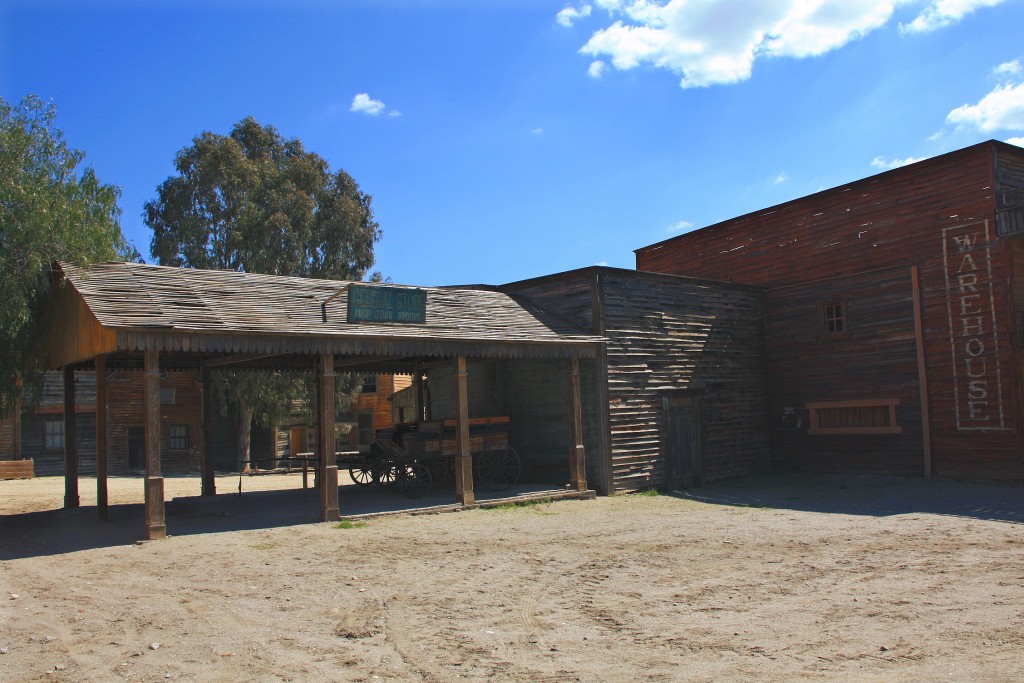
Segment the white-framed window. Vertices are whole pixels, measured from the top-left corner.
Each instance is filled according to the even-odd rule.
[[[48,419],[45,421],[44,434],[44,446],[46,450],[62,450],[64,447],[64,426],[63,419]]]

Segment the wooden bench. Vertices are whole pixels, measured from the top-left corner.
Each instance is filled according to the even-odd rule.
[[[34,462],[31,458],[21,460],[0,460],[0,479],[26,479],[34,477]]]

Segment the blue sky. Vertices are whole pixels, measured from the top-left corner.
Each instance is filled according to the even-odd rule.
[[[147,258],[151,236],[141,217],[143,205],[173,170],[173,155],[204,129],[224,134],[249,114],[349,172],[371,196],[384,236],[377,249],[377,268],[396,282],[425,285],[506,282],[599,263],[631,269],[634,249],[695,228],[991,138],[1024,142],[1024,0],[771,0],[554,1],[538,0],[340,0],[336,2],[112,1],[3,0],[0,4],[0,96],[12,102],[31,92],[57,103],[59,125],[103,181],[122,187],[122,229]]]

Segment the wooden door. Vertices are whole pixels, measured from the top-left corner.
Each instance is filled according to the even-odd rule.
[[[701,431],[699,401],[698,396],[674,395],[663,396],[662,444],[664,460],[667,470],[667,484],[670,489],[684,488],[699,485],[702,481]]]
[[[129,427],[127,430],[127,449],[128,461],[127,466],[128,470],[140,471],[144,471],[146,467],[145,452],[145,435],[143,427]]]

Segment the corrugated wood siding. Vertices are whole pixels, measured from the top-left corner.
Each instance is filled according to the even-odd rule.
[[[615,486],[618,491],[666,485],[666,463],[661,451],[663,433],[662,398],[667,391],[702,390],[701,402],[704,481],[710,481],[763,471],[768,467],[760,295],[753,291],[617,274],[602,275],[607,348],[612,452]]]
[[[761,324],[760,295],[754,290],[613,269],[595,269],[516,285],[516,291],[542,307],[600,333],[601,322],[594,320],[595,306],[603,310],[606,353],[610,452],[607,457],[612,489],[620,492],[665,485],[667,472],[662,450],[662,398],[667,391],[703,389],[702,405],[704,458],[704,479],[708,481],[766,470],[768,465],[767,429]],[[595,365],[584,389],[584,412],[593,427],[589,452],[600,456],[596,431],[601,407],[597,403]],[[593,459],[588,459],[588,477],[598,477],[599,469]],[[595,301],[594,276],[600,278],[601,306]]]
[[[922,475],[924,466],[913,303],[913,285],[909,269],[900,268],[770,291],[765,294],[765,336],[775,342],[768,345],[769,405],[772,451],[776,465],[782,468],[821,471]],[[861,400],[859,399],[898,399],[897,418],[903,433],[874,435],[808,435],[810,420],[806,402]],[[849,335],[830,337],[823,335],[820,311],[821,303],[841,302],[846,306]]]
[[[201,379],[198,373],[168,371],[160,381],[160,389],[174,389],[174,405],[161,405],[161,466],[164,474],[182,474],[198,472],[203,444]],[[144,427],[143,386],[143,372],[119,369],[108,376],[108,469],[113,474],[126,473],[128,466],[128,430],[133,427],[140,428]],[[187,425],[189,434],[189,449],[181,451],[169,451],[169,429],[171,425]]]
[[[16,421],[13,415],[7,416],[0,416],[0,460],[13,460],[16,458],[15,445],[15,429]]]
[[[60,419],[61,415],[47,414],[25,414],[22,419],[22,439],[23,457],[34,459],[34,471],[37,476],[63,475],[64,471],[64,450],[46,450],[45,445],[45,424],[47,420]],[[77,440],[80,475],[95,474],[95,413],[76,413]]]
[[[61,278],[55,278],[51,299],[51,308],[49,312],[49,323],[51,331],[59,327],[63,332],[56,334],[50,334],[48,341],[49,367],[54,368],[61,367],[68,363],[91,358],[117,350],[117,336],[115,331],[102,327],[98,321],[75,290]]]
[[[995,196],[992,145],[980,145],[732,220],[637,251],[639,269],[724,279],[771,288],[899,266],[920,268],[935,475],[1020,481],[1024,476],[1018,433],[1021,408],[1016,385],[1017,361],[1011,351],[1016,324],[1010,311],[1008,291],[1010,257],[1006,240],[995,238]],[[984,388],[991,428],[981,429],[964,419],[969,378],[964,376],[965,342],[957,327],[962,324],[958,256],[952,239],[988,230],[989,242],[975,242],[972,260],[979,265],[977,286],[984,309],[985,335],[982,341],[988,372]],[[1020,163],[1023,156],[1000,149],[999,164]],[[768,347],[788,343],[788,338],[767,338]],[[873,377],[884,389],[888,376]]]

